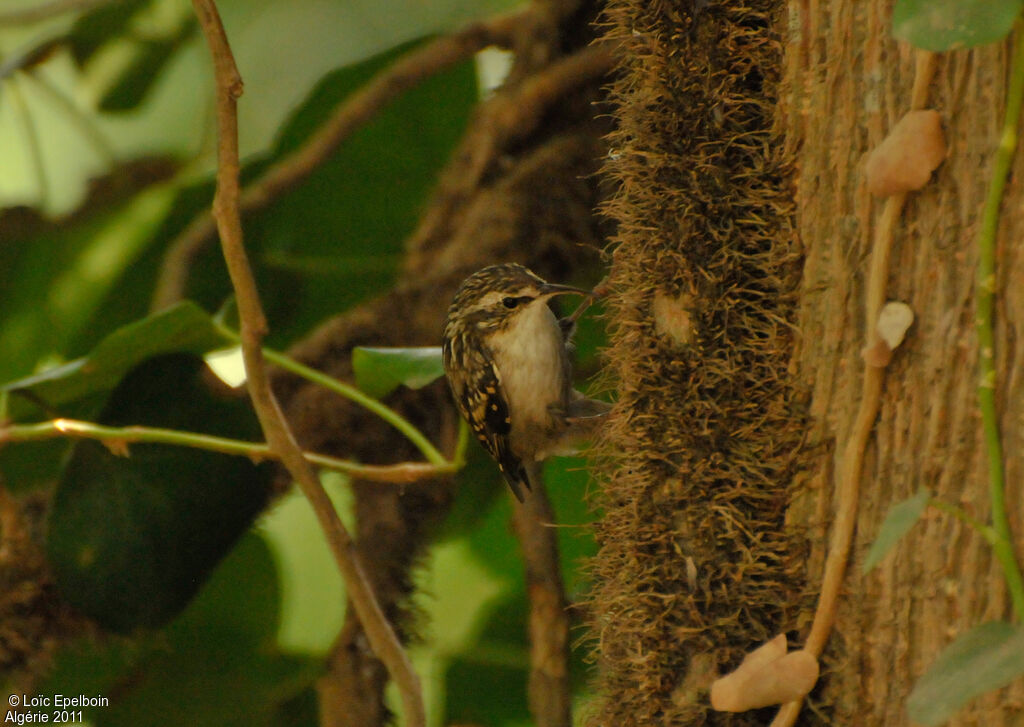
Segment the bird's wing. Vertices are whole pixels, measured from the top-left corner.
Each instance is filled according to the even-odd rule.
[[[522,502],[524,498],[523,487],[530,490],[530,480],[521,460],[512,452],[510,440],[511,424],[509,408],[501,383],[500,373],[487,352],[480,348],[478,352],[484,359],[472,369],[476,375],[473,380],[460,382],[463,390],[454,391],[456,384],[452,383],[453,391],[458,408],[470,425],[476,437],[496,462],[517,499]],[[446,347],[446,354],[452,355]]]
[[[509,408],[501,383],[500,372],[488,355],[487,363],[482,372],[478,391],[480,395],[474,404],[469,423],[482,422],[487,434],[479,437],[484,446],[496,461],[501,471],[517,499],[522,502],[524,498],[523,487],[530,490],[530,482],[522,461],[512,452],[510,438],[511,424]]]

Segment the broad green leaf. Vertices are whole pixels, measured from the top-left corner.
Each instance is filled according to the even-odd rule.
[[[245,102],[239,104],[239,126],[242,131],[242,154],[263,152],[282,126],[283,121],[321,79],[333,69],[362,62],[412,40],[446,32],[473,20],[504,11],[521,4],[521,0],[430,0],[349,0],[345,2],[325,2],[321,0],[223,0],[218,5],[240,69],[246,84]],[[405,149],[408,154],[415,155],[416,151]]]
[[[877,565],[918,520],[924,511],[932,494],[926,490],[922,490],[914,496],[892,507],[883,522],[878,534],[869,551],[862,566],[862,572],[867,573]]]
[[[475,651],[462,654],[453,659],[444,675],[447,690],[445,724],[493,724],[521,726],[534,724],[523,696],[528,690],[529,654],[528,649],[498,643],[490,648],[478,646]]]
[[[146,307],[146,299],[125,294],[118,281],[134,266],[172,206],[177,191],[172,184],[151,184],[160,177],[157,170],[121,170],[120,184],[123,189],[130,177],[137,192],[128,198],[110,188],[119,186],[115,176],[104,180],[105,192],[97,191],[94,208],[55,224],[30,212],[9,210],[0,216],[0,228],[4,230],[0,254],[0,349],[6,354],[0,359],[0,382],[37,370],[40,363],[56,356],[66,359],[81,355],[92,348],[99,337],[112,331],[117,326],[94,316],[105,297],[112,294],[119,298],[119,320],[135,320]],[[89,343],[76,350],[70,342],[77,336],[85,336]]]
[[[120,2],[103,4],[96,8],[84,13],[76,19],[68,35],[68,46],[77,64],[81,65],[88,61],[102,46],[118,36],[126,33],[129,25],[142,8],[150,4],[149,0],[121,0]]]
[[[109,88],[100,101],[99,108],[103,111],[129,111],[139,106],[162,76],[164,69],[174,58],[175,54],[197,35],[198,25],[194,18],[189,16],[175,29],[165,36],[136,40],[134,59],[123,71],[115,84]]]
[[[39,183],[38,165],[32,163],[24,128],[15,113],[0,113],[0,158],[4,162],[0,182],[0,198],[19,204],[43,206],[53,214],[66,214],[83,201],[89,180],[107,171],[108,165],[97,150],[96,133],[82,131],[85,126],[97,130],[118,161],[148,157],[194,158],[197,149],[213,150],[207,143],[210,106],[214,93],[208,50],[198,33],[171,55],[148,84],[147,100],[129,113],[104,113],[91,99],[105,97],[111,86],[124,84],[138,50],[138,39],[165,36],[192,11],[188,3],[162,0],[148,4],[113,2],[111,12],[75,30],[79,56],[90,59],[80,68],[71,52],[60,49],[48,55],[38,70],[65,98],[74,100],[74,113],[22,78],[12,78],[25,93],[30,121],[42,143],[46,185]],[[238,105],[242,158],[266,153],[285,120],[326,73],[342,66],[357,63],[408,41],[452,30],[470,21],[504,11],[519,3],[502,0],[371,0],[328,2],[324,0],[219,0],[218,7],[245,85],[245,100]],[[212,170],[216,155],[207,152],[199,163]]]
[[[897,0],[893,10],[893,35],[918,47],[932,51],[944,51],[981,45],[1001,40],[1009,34],[1024,5],[1024,0]]]
[[[98,727],[196,725],[219,727],[227,725],[281,725],[278,715],[321,672],[320,660],[284,655],[274,644],[280,613],[280,588],[277,565],[264,539],[251,532],[243,536],[183,613],[161,632],[130,641],[118,639],[84,639],[59,651],[55,667],[42,688],[48,693],[108,695],[111,705],[86,711],[86,716]]]
[[[989,622],[976,627],[958,637],[940,655],[916,684],[907,701],[907,710],[911,719],[929,727],[941,724],[953,716],[959,708],[975,697],[1003,686],[1024,673],[1024,630],[1005,622]]]
[[[281,585],[277,565],[269,543],[256,531],[251,529],[240,538],[214,570],[209,579],[186,608],[165,630],[169,642],[181,646],[190,646],[191,635],[207,632],[211,637],[215,634],[222,645],[230,641],[236,650],[271,650],[274,646],[281,615]]]
[[[269,210],[254,216],[246,231],[272,330],[268,345],[284,348],[286,342],[320,324],[324,318],[375,296],[392,285],[403,253],[403,242],[415,228],[439,174],[462,134],[478,97],[473,64],[468,61],[423,82],[381,110],[368,125],[356,131],[302,186],[279,199]],[[362,63],[330,73],[321,80],[282,129],[273,152],[276,158],[295,150],[331,116],[337,106],[366,84],[378,71],[412,48],[408,45]],[[213,302],[200,299],[211,310]]]
[[[404,240],[413,230],[439,174],[460,137],[477,98],[473,63],[467,62],[425,81],[380,111],[371,122],[348,139],[304,183],[261,212],[246,217],[246,242],[270,325],[267,346],[284,349],[329,317],[379,294],[393,284]],[[141,257],[128,268],[92,319],[91,327],[104,331],[114,324],[128,323],[125,312],[146,307],[167,245],[201,212],[209,209],[214,184],[205,181],[180,192],[166,221]],[[242,178],[249,181],[299,146],[327,120],[338,105],[411,46],[406,46],[368,61],[336,70],[323,77],[283,126],[269,155],[246,163]],[[190,272],[186,297],[212,312],[232,293],[217,244],[211,243],[198,255]],[[89,349],[91,342],[81,335],[73,341],[78,353]],[[252,90],[246,77],[246,99]],[[0,265],[0,285],[5,277]]]
[[[280,572],[281,610],[278,644],[285,651],[322,657],[328,653],[343,625],[346,607],[344,584],[314,511],[301,492],[294,490],[276,501],[273,506],[260,520],[258,529],[272,551]],[[355,524],[350,516],[353,509],[353,495],[346,479],[334,473],[324,473],[321,477],[322,483],[346,526],[355,531]]]
[[[352,354],[353,367],[357,385],[365,392],[377,398],[385,396],[401,385],[414,389],[422,388],[444,375],[441,347],[381,348],[355,347]]]
[[[280,585],[276,565],[267,542],[250,532],[244,536],[187,609],[164,632],[168,647],[147,658],[138,678],[129,680],[127,690],[110,710],[97,710],[97,725],[111,727],[194,725],[198,727],[226,727],[275,724],[269,720],[280,704],[300,693],[322,671],[319,660],[283,654],[275,646],[280,614]]]
[[[89,355],[30,377],[0,385],[0,391],[26,391],[54,406],[79,399],[88,395],[112,389],[132,367],[147,359],[160,354],[178,352],[202,354],[224,346],[229,342],[213,323],[209,315],[193,303],[185,302],[118,329],[100,341]]]
[[[279,705],[277,712],[269,721],[269,727],[318,727],[321,723],[318,692],[313,684],[297,695]]]
[[[127,452],[109,449],[94,441],[77,441],[54,494],[48,533],[48,554],[64,599],[111,630],[124,632],[163,624],[185,606],[267,501],[270,469],[240,457],[167,445],[137,444],[126,446]],[[259,440],[259,429],[247,400],[215,397],[205,388],[203,360],[187,354],[172,354],[149,360],[132,371],[113,392],[98,420],[111,426],[141,425],[174,428],[248,440]]]

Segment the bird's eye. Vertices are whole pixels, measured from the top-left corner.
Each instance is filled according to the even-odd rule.
[[[505,297],[502,302],[505,307],[509,309],[514,309],[520,302],[518,298],[514,297]]]

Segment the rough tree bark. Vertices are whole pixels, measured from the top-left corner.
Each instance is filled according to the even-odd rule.
[[[915,680],[954,636],[986,620],[1010,618],[1009,602],[999,568],[981,538],[947,515],[930,514],[874,573],[864,576],[857,567],[890,506],[923,488],[985,520],[989,514],[986,465],[977,403],[978,351],[974,327],[978,224],[1000,134],[1008,75],[1008,43],[938,55],[929,104],[942,114],[950,155],[927,187],[910,197],[897,230],[888,285],[888,299],[909,302],[918,317],[908,339],[887,370],[880,411],[865,460],[854,554],[833,639],[834,669],[824,692],[839,724],[898,725],[909,723],[903,705]],[[811,392],[809,440],[830,447],[819,459],[793,519],[810,524],[813,544],[808,579],[818,578],[833,497],[830,462],[851,428],[859,394],[860,351],[865,337],[863,316],[864,260],[883,204],[864,190],[863,157],[907,110],[916,67],[911,49],[890,36],[891,3],[877,0],[863,3],[838,2],[815,9],[804,3],[790,3],[782,122],[799,161],[796,189],[799,232],[805,252],[799,316],[798,377]],[[1019,153],[1004,202],[997,258],[997,368],[1010,514],[1019,552],[1024,552],[1021,475],[1024,471],[1024,429],[1019,413],[1024,396],[1024,315],[1024,249],[1019,208],[1024,200]],[[1018,725],[1024,718],[1024,682],[982,698],[950,724]]]
[[[622,77],[614,89],[618,127],[606,169],[620,186],[609,212],[620,226],[611,281],[614,331],[610,360],[621,381],[605,466],[607,517],[600,525],[592,626],[598,647],[600,698],[592,724],[768,724],[772,710],[728,716],[709,711],[705,687],[714,674],[729,669],[764,637],[784,630],[797,643],[806,637],[835,515],[835,465],[852,428],[860,400],[867,262],[883,203],[866,192],[862,159],[909,108],[916,63],[911,48],[891,39],[889,1],[674,3],[614,0],[607,14],[609,36],[623,42]],[[977,229],[1005,102],[1008,44],[938,56],[928,99],[943,117],[950,155],[925,189],[911,196],[897,225],[886,298],[910,303],[918,319],[884,376],[881,406],[865,455],[853,551],[820,681],[797,724],[906,725],[905,700],[916,679],[954,636],[983,621],[1011,617],[999,569],[981,538],[947,515],[929,514],[874,574],[862,575],[858,566],[890,506],[925,487],[984,521],[988,516],[987,475],[976,395],[975,277]],[[1003,207],[998,252],[996,357],[1011,518],[1019,553],[1024,552],[1021,475],[1024,470],[1024,429],[1019,412],[1024,396],[1024,249],[1019,208],[1024,201],[1019,154]],[[1019,725],[1024,719],[1024,682],[1019,681],[967,707],[951,725]],[[786,253],[797,258],[796,278],[786,278]]]

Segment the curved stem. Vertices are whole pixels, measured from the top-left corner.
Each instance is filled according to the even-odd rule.
[[[282,353],[266,348],[262,349],[264,358],[279,367],[333,392],[358,404],[390,424],[414,444],[431,464],[437,467],[446,467],[452,464],[414,425],[397,412],[381,402],[369,396],[356,387],[303,364]],[[235,342],[240,342],[239,334],[222,324],[217,327],[225,337]]]
[[[953,505],[937,498],[930,498],[927,505],[956,518],[969,527],[986,540],[990,545],[994,545],[997,537],[992,527],[968,514],[963,508]]]
[[[991,544],[1004,573],[1010,593],[1016,621],[1024,620],[1024,579],[1013,546],[1013,539],[1006,508],[1005,495],[1005,475],[996,401],[996,387],[994,317],[996,285],[996,244],[1001,204],[1012,161],[1017,148],[1018,132],[1024,89],[1024,41],[1021,33],[1022,23],[1018,20],[1004,123],[983,213],[978,242],[979,252],[977,287],[977,329],[979,344],[979,375],[978,393],[989,472],[989,490],[992,514],[992,525],[998,539]]]
[[[298,362],[276,351],[264,349],[265,358],[281,368],[301,376],[362,406],[393,426],[415,445],[429,462],[436,466],[446,466],[450,464],[437,448],[411,423],[397,412],[379,401],[367,395],[356,387],[329,376]]]
[[[374,654],[385,665],[401,696],[406,724],[410,727],[426,727],[426,716],[421,683],[395,630],[382,610],[356,550],[355,542],[338,516],[333,504],[295,440],[273,393],[262,350],[262,342],[267,330],[266,320],[243,241],[239,203],[239,171],[237,101],[242,92],[242,81],[214,0],[191,0],[208,44],[213,62],[216,85],[218,148],[217,184],[212,207],[223,254],[238,304],[241,343],[250,397],[268,444],[277,453],[313,508],[343,578],[348,596]]]
[[[60,418],[44,422],[0,427],[0,442],[15,441],[36,441],[63,437],[89,439],[105,443],[112,451],[127,453],[127,445],[133,443],[150,443],[180,446],[247,457],[253,460],[271,459],[280,460],[280,455],[264,443],[251,442],[188,431],[136,425],[117,427],[72,419]],[[413,462],[390,465],[369,465],[304,451],[303,456],[309,463],[323,468],[345,473],[364,480],[404,484],[455,472],[455,465],[442,466]]]
[[[866,447],[880,407],[885,368],[865,365],[858,411],[835,475],[836,511],[818,602],[804,649],[816,657],[821,657],[836,618],[840,593],[846,573],[858,511],[860,487]],[[874,231],[865,297],[865,327],[868,346],[880,339],[875,325],[885,300],[893,238],[906,200],[906,192],[888,197]],[[924,108],[935,67],[934,53],[919,50],[916,55],[914,85],[910,105],[912,109]],[[802,698],[781,706],[770,727],[790,727],[798,717],[803,702]]]

